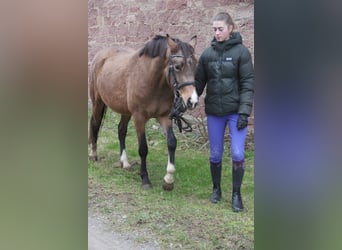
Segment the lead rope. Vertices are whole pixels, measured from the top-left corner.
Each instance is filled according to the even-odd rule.
[[[182,84],[178,86],[176,78],[173,67],[172,63],[169,67],[169,83],[171,80],[171,74],[173,75],[174,81],[173,85],[174,91],[174,102],[171,111],[169,115],[169,118],[174,121],[174,122],[178,127],[180,134],[183,130],[186,132],[192,132],[192,128],[190,122],[187,121],[183,116],[184,113],[186,109],[185,108],[183,104],[183,102],[180,96],[179,91],[180,88],[188,85],[192,85],[194,83],[187,82]],[[186,124],[186,126],[182,126],[182,122]]]

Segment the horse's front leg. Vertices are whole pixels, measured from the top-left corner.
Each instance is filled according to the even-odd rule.
[[[139,148],[139,153],[141,161],[141,165],[140,174],[142,181],[142,188],[144,189],[148,189],[152,188],[152,185],[149,178],[147,169],[146,160],[148,152],[148,148],[145,131],[145,128],[147,120],[143,117],[139,115],[134,115],[133,118],[136,130],[138,140]]]
[[[174,134],[172,126],[172,121],[167,117],[165,118],[158,119],[161,125],[166,133],[168,152],[168,161],[166,171],[167,172],[163,179],[163,189],[167,191],[172,191],[174,187],[174,173],[176,169],[175,168],[175,152],[177,145],[177,140]]]

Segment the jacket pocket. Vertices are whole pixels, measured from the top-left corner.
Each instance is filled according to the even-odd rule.
[[[222,77],[225,78],[232,78],[236,76],[237,67],[236,66],[233,61],[223,61],[222,64]]]

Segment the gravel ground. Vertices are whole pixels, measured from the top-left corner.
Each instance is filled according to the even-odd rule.
[[[88,250],[159,250],[157,242],[153,243],[149,243],[139,244],[135,243],[131,236],[127,234],[123,234],[115,232],[108,226],[103,222],[101,218],[92,215],[88,215]]]

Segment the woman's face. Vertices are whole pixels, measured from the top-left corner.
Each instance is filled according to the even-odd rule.
[[[221,42],[229,39],[230,33],[231,33],[233,28],[232,25],[228,25],[223,21],[213,21],[213,27],[214,35],[217,41]]]

